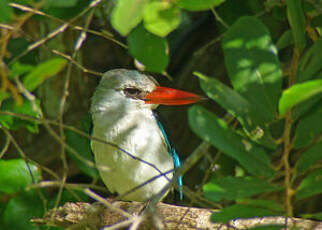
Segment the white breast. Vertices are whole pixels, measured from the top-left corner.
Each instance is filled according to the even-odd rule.
[[[103,181],[111,192],[115,192],[123,194],[155,177],[156,179],[124,197],[123,200],[145,201],[158,192],[172,179],[172,173],[167,173],[167,178],[164,176],[160,176],[160,172],[164,173],[174,169],[173,160],[169,154],[162,134],[150,109],[141,109],[135,111],[120,113],[115,110],[97,112],[93,114],[93,137],[101,139],[108,142],[112,142],[132,155],[138,157],[147,162],[155,166],[157,169],[139,160],[133,158],[120,150],[107,144],[96,141],[91,141],[92,149],[95,155],[95,159],[99,169]]]

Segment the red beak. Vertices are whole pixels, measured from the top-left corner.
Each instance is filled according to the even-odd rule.
[[[170,88],[157,86],[151,93],[147,94],[144,98],[146,104],[152,104],[173,105],[179,105],[190,104],[195,103],[204,98],[200,96],[199,95],[183,91]]]

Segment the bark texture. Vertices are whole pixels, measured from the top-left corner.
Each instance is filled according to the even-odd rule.
[[[118,201],[113,203],[114,210],[98,203],[93,204],[85,203],[67,203],[56,210],[51,210],[44,218],[38,219],[33,219],[32,222],[43,225],[64,227],[64,228],[76,230],[87,229],[102,229],[104,226],[107,229],[123,229],[132,226],[132,229],[164,229],[168,230],[177,229],[183,229],[187,230],[198,229],[246,229],[257,226],[268,225],[275,225],[277,224],[284,225],[283,229],[292,229],[315,230],[322,229],[322,222],[318,222],[314,221],[295,218],[275,217],[271,217],[244,219],[237,219],[226,224],[211,222],[210,217],[214,210],[200,208],[186,207],[167,204],[163,203],[159,203],[155,211],[147,211],[145,204],[136,202],[126,202]],[[126,217],[122,211],[130,215]]]

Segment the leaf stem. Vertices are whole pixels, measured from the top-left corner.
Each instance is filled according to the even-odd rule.
[[[293,143],[291,140],[291,130],[293,121],[292,116],[292,112],[291,110],[286,113],[285,118],[285,127],[283,136],[284,148],[282,162],[284,166],[285,174],[284,182],[285,190],[285,204],[286,212],[287,216],[293,216],[293,213],[292,198],[294,194],[294,190],[292,189],[292,185],[291,178],[292,170],[289,163],[289,159],[290,153],[293,147]],[[289,87],[291,87],[294,83],[295,85],[296,77],[296,73],[300,57],[300,53],[299,51],[295,46],[294,50],[293,57],[291,62],[289,79]]]
[[[284,183],[285,187],[285,205],[287,216],[293,216],[292,196],[294,195],[294,192],[292,188],[291,181],[291,169],[289,163],[289,156],[292,148],[292,144],[290,140],[291,129],[292,123],[291,112],[289,111],[286,115],[286,119],[284,133],[283,135],[284,143],[283,162],[285,173]]]

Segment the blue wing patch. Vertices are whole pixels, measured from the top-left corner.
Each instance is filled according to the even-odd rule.
[[[168,152],[173,159],[174,163],[174,169],[177,170],[181,165],[180,160],[175,148],[172,147],[170,142],[165,131],[163,126],[159,120],[158,120],[156,116],[155,118],[160,129],[163,135],[168,148]],[[179,175],[178,180],[177,182],[179,186],[180,200],[184,199],[183,198],[183,186],[182,177],[183,176]]]

